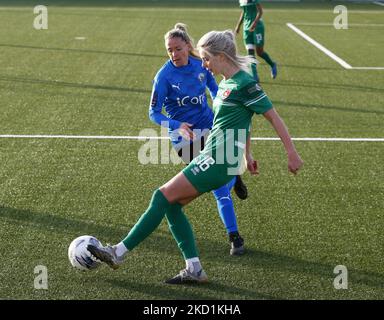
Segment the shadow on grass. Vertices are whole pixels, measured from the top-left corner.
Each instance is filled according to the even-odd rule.
[[[158,55],[142,53],[133,53],[114,51],[95,50],[85,49],[63,48],[44,47],[24,45],[6,44],[4,44],[0,43],[0,47],[20,48],[25,49],[31,49],[47,51],[62,51],[66,52],[87,53],[101,54],[114,55],[119,55],[132,56],[150,58],[161,58],[165,60],[168,59],[166,55]]]
[[[97,237],[102,243],[115,240],[119,242],[134,225],[125,225],[117,226],[97,224],[91,221],[86,221],[78,219],[73,219],[46,213],[36,212],[29,210],[18,209],[0,206],[0,219],[5,220],[9,223],[20,225],[38,230],[51,232],[54,231],[61,238],[67,237],[71,239],[78,236],[88,234]],[[156,252],[160,250],[166,254],[178,254],[177,244],[172,239],[170,232],[157,229],[154,233],[149,236],[141,245],[145,251]]]
[[[287,297],[262,293],[242,287],[237,287],[232,284],[228,285],[224,283],[215,281],[213,275],[208,283],[202,284],[171,285],[150,283],[151,291],[148,290],[149,284],[144,282],[130,280],[110,279],[104,280],[109,284],[126,290],[130,292],[136,292],[139,294],[151,295],[153,299],[188,300],[214,300],[221,299],[223,295],[237,299],[258,300],[285,300]],[[329,278],[329,288],[332,288],[334,277],[337,275],[333,274],[334,265],[308,261],[288,256],[261,251],[248,249],[246,254],[242,257],[238,257],[222,258],[222,263],[227,265],[229,270],[238,270],[239,264],[250,269],[261,269],[268,270],[271,274],[285,272],[294,273],[303,276],[307,274],[311,276],[317,276],[325,281]],[[351,286],[359,285],[382,289],[384,288],[384,275],[372,272],[363,271],[348,268],[348,280]],[[209,247],[223,246],[214,242],[209,245]],[[282,293],[283,287],[277,290]],[[209,257],[213,259],[218,259],[218,257]]]
[[[142,89],[133,89],[124,87],[110,86],[90,84],[86,84],[66,82],[63,81],[49,80],[36,79],[5,76],[0,76],[0,81],[15,82],[25,83],[38,84],[50,85],[54,86],[78,88],[89,89],[103,90],[120,91],[139,93],[143,93],[150,94],[152,90]]]
[[[329,277],[331,285],[336,275],[332,273],[336,265],[327,264],[315,261],[314,262],[292,257],[259,250],[247,249],[246,253],[243,257],[238,257],[241,261],[242,265],[251,267],[260,268],[267,270],[282,272],[280,271],[287,271],[299,274],[317,275],[325,279]],[[366,285],[371,287],[384,289],[384,274],[348,268],[348,281],[352,284]],[[231,260],[234,262],[229,262],[234,269],[240,261],[238,260]]]
[[[0,206],[0,218],[4,220],[25,226],[29,226],[36,229],[41,230],[53,231],[53,230],[59,234],[69,234],[73,235],[90,234],[102,238],[110,238],[114,235],[125,235],[127,228],[121,227],[104,226],[98,225],[92,222],[88,222],[66,218],[45,213],[39,213],[28,210],[24,210]]]
[[[255,300],[275,300],[280,299],[279,297],[263,294],[246,289],[227,285],[211,281],[207,283],[201,284],[171,285],[165,284],[155,284],[151,283],[151,290],[149,291],[148,287],[149,287],[148,283],[141,283],[137,281],[110,279],[105,281],[112,285],[126,290],[148,295],[149,292],[153,297],[153,299],[186,300],[216,300],[224,293],[228,294],[228,296],[236,297],[242,295],[248,299]]]
[[[203,260],[216,260],[221,262],[235,273],[240,265],[254,271],[256,276],[258,269],[280,272],[287,271],[291,273],[313,275],[330,280],[330,286],[335,276],[333,273],[334,265],[292,257],[280,254],[247,248],[246,254],[241,257],[231,257],[220,253],[224,243],[216,241],[204,241],[200,246],[201,252],[210,253],[203,255]],[[18,226],[22,225],[26,228],[31,227],[39,230],[57,233],[57,237],[62,239],[66,236],[71,238],[84,234],[96,235],[100,240],[109,239],[119,239],[126,234],[129,228],[124,226],[119,227],[98,225],[92,222],[71,219],[44,213],[38,213],[28,210],[23,210],[0,206],[0,219],[5,220]],[[199,290],[200,286],[192,286],[195,290],[189,291],[188,286],[170,286],[163,284],[156,285],[149,291],[154,297],[170,299],[215,299],[225,293],[229,296],[243,296],[247,299],[281,299],[281,297],[263,294],[256,291],[215,282],[213,277],[209,283],[203,285],[204,291],[196,295],[196,289]],[[177,254],[177,248],[168,231],[163,233],[158,229],[140,245],[142,250],[157,253],[161,252],[164,256]],[[384,289],[384,274],[348,268],[348,278],[351,284],[367,286],[380,289]],[[148,284],[126,280],[105,280],[113,285],[148,294]]]
[[[17,226],[29,227],[43,232],[47,231],[50,232],[54,231],[59,238],[63,239],[67,238],[69,242],[76,237],[87,234],[92,235],[99,239],[102,243],[118,241],[125,237],[136,221],[132,221],[132,224],[126,225],[121,224],[118,226],[110,224],[106,225],[101,225],[90,221],[86,221],[78,219],[67,218],[44,212],[36,212],[29,210],[18,209],[6,207],[0,205],[0,219],[4,220]],[[140,244],[140,248],[148,254],[162,252],[165,254],[178,254],[177,244],[173,239],[171,233],[167,230],[162,230],[157,228],[144,242]],[[182,262],[181,257],[179,262]]]

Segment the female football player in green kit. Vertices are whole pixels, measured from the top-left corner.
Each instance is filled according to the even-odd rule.
[[[203,148],[209,131],[212,127],[214,115],[207,101],[206,91],[207,87],[213,100],[216,95],[218,87],[212,74],[202,66],[202,62],[190,36],[187,31],[187,25],[178,22],[174,28],[166,33],[164,37],[166,50],[170,59],[161,67],[154,78],[149,113],[150,119],[155,123],[167,128],[174,149],[187,165],[200,153]],[[239,232],[231,192],[232,187],[239,198],[244,200],[247,196],[247,188],[238,174],[232,181],[212,192],[216,200],[219,215],[226,229],[231,246],[230,255],[241,255],[244,251],[244,241]],[[164,109],[167,115],[162,114]]]
[[[242,9],[241,15],[235,28],[235,32],[238,33],[240,29],[242,23],[244,23],[243,28],[243,39],[248,53],[251,57],[255,57],[255,47],[257,55],[265,60],[271,68],[271,75],[274,80],[277,75],[277,65],[264,50],[264,45],[265,35],[264,24],[262,19],[263,11],[262,7],[258,0],[239,0],[239,4]],[[255,64],[252,65],[252,72],[256,80],[259,80],[257,73]]]
[[[197,47],[204,66],[213,73],[222,75],[223,79],[219,85],[218,91],[213,103],[214,118],[212,131],[202,152],[184,169],[154,192],[149,206],[125,238],[119,243],[113,246],[98,246],[88,245],[88,249],[95,257],[109,265],[112,269],[117,269],[128,252],[132,250],[156,229],[166,214],[171,223],[171,231],[186,261],[186,268],[174,277],[165,281],[169,284],[197,283],[206,282],[208,278],[202,267],[196,246],[192,229],[186,216],[183,211],[183,206],[189,203],[202,194],[215,189],[229,182],[237,173],[244,154],[247,168],[252,175],[258,174],[258,166],[250,151],[250,134],[249,130],[254,113],[261,114],[270,122],[283,143],[288,158],[288,170],[295,175],[303,163],[295,148],[284,122],[273,107],[271,102],[252,76],[246,71],[251,62],[249,57],[244,57],[237,55],[234,33],[229,30],[223,32],[213,31],[206,34],[199,40]]]

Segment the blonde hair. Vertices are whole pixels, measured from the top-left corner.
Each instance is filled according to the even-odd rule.
[[[237,67],[249,73],[251,63],[256,63],[256,61],[253,57],[247,56],[242,56],[237,54],[237,49],[235,40],[235,36],[232,30],[226,30],[224,31],[213,31],[209,32],[202,36],[200,40],[198,41],[197,48],[202,50],[210,56],[215,56],[219,54],[224,54],[230,62]]]
[[[167,32],[164,36],[165,41],[172,38],[179,38],[191,46],[192,50],[191,48],[190,55],[192,56],[200,59],[200,57],[197,51],[194,46],[194,43],[193,38],[191,38],[187,31],[187,25],[182,23],[176,23],[174,27],[174,28]]]

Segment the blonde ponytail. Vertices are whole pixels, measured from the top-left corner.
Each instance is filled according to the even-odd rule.
[[[164,36],[165,41],[172,38],[180,38],[185,42],[191,46],[191,49],[189,53],[192,56],[200,59],[200,57],[197,51],[194,46],[194,42],[192,38],[190,36],[187,31],[187,25],[183,23],[177,22],[179,23],[176,23],[173,29],[167,32]]]
[[[251,63],[256,63],[256,61],[253,57],[247,56],[242,56],[237,54],[237,49],[235,40],[235,36],[232,30],[226,30],[224,31],[212,31],[207,33],[198,41],[197,48],[203,50],[210,56],[214,56],[220,54],[224,54],[232,64],[245,71],[250,73],[250,67]]]

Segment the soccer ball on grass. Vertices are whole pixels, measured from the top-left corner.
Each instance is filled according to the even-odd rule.
[[[90,243],[95,246],[100,246],[102,245],[99,240],[92,236],[85,235],[77,238],[72,241],[68,249],[68,257],[70,262],[72,266],[80,270],[85,271],[93,270],[94,269],[101,265],[101,262],[98,260],[88,251],[87,247]]]

